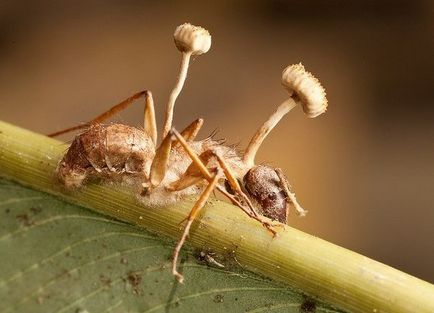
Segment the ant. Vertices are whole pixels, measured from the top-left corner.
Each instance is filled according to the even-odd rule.
[[[304,112],[310,117],[316,117],[326,111],[327,103],[324,90],[316,78],[306,71],[301,64],[288,66],[282,73],[282,83],[289,92],[290,98],[283,102],[254,135],[241,157],[234,149],[210,137],[197,141],[195,139],[204,121],[200,118],[195,120],[180,133],[172,125],[174,104],[181,91],[187,75],[188,67],[191,56],[205,54],[211,47],[211,37],[208,31],[203,28],[186,23],[177,27],[174,34],[175,45],[182,54],[182,60],[178,79],[167,104],[165,120],[161,138],[161,144],[157,145],[157,131],[152,93],[148,91],[142,91],[123,101],[85,124],[72,127],[50,134],[51,137],[81,129],[85,130],[75,137],[70,147],[59,163],[57,170],[57,178],[68,188],[78,188],[89,179],[98,178],[115,181],[120,180],[140,185],[140,199],[152,207],[178,201],[185,196],[200,195],[189,214],[182,236],[175,248],[173,256],[172,272],[181,284],[184,278],[177,270],[177,262],[180,250],[188,235],[192,223],[212,193],[216,189],[249,216],[260,223],[276,237],[275,227],[287,222],[288,204],[292,205],[301,217],[307,213],[298,203],[282,170],[264,165],[255,165],[255,156],[263,141],[283,116],[298,104],[302,105]],[[144,127],[141,129],[122,124],[101,124],[106,120],[140,99],[144,99]]]

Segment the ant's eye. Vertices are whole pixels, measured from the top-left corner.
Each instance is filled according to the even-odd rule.
[[[277,197],[276,193],[272,193],[268,194],[268,199],[272,200],[276,200],[277,198]]]

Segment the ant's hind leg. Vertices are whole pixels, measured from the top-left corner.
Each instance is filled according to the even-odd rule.
[[[179,282],[182,283],[184,278],[177,270],[177,262],[179,255],[179,253],[186,239],[189,234],[189,231],[194,220],[207,201],[218,182],[218,178],[220,174],[218,170],[217,172],[213,177],[208,185],[200,196],[190,212],[187,218],[187,223],[185,227],[182,235],[175,248],[173,256],[172,271],[173,275],[175,275]]]
[[[153,105],[152,96],[151,92],[146,90],[137,93],[121,102],[117,104],[105,112],[99,115],[90,121],[81,125],[71,127],[49,134],[46,136],[53,137],[73,131],[87,128],[91,125],[100,123],[108,119],[117,113],[125,109],[138,99],[145,98],[146,102],[145,109],[145,121],[147,125],[148,119],[152,124],[152,115],[154,119],[153,123],[155,128],[155,115],[153,112]],[[152,110],[152,113],[146,113],[146,111],[149,111]],[[145,131],[147,127],[151,127],[145,125]],[[152,131],[150,134],[152,139]],[[155,131],[155,138],[156,136],[156,129]],[[147,120],[147,115],[149,117]]]

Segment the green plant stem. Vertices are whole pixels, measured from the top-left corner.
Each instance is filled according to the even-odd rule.
[[[289,285],[351,312],[434,312],[434,285],[358,254],[287,226],[280,229],[278,238],[273,238],[263,227],[230,204],[215,200],[208,204],[198,220],[193,226],[189,242],[192,246],[235,255],[238,262],[248,269]],[[36,189],[47,192],[96,211],[145,228],[154,232],[178,239],[181,233],[181,222],[188,214],[193,202],[188,200],[164,207],[144,207],[131,192],[128,188],[107,184],[90,184],[76,192],[67,192],[55,182],[55,169],[67,146],[58,141],[0,121],[0,175]],[[187,285],[189,277],[185,277]]]

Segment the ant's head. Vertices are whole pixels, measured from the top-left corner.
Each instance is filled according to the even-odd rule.
[[[251,168],[245,175],[243,179],[244,186],[250,198],[257,204],[256,206],[260,214],[272,219],[287,224],[288,208],[288,195],[286,190],[288,188],[286,180],[282,181],[275,169],[265,165],[259,165]]]

